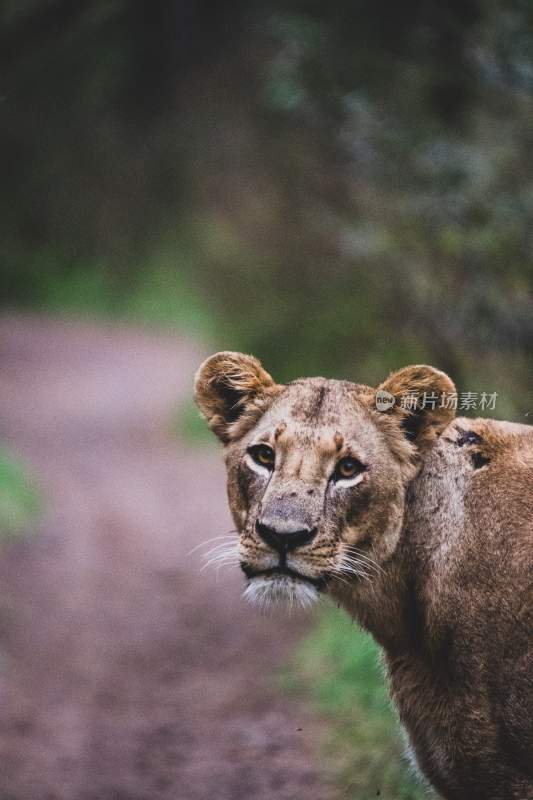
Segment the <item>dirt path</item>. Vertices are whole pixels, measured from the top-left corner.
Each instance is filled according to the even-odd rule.
[[[248,609],[240,599],[241,577],[237,571],[201,572],[201,555],[186,556],[196,543],[227,532],[232,526],[225,504],[222,462],[213,452],[189,451],[168,434],[169,413],[190,393],[193,372],[202,355],[192,342],[127,330],[0,316],[0,438],[30,462],[48,497],[46,520],[33,538],[12,545],[0,555],[0,799],[5,800],[265,800],[305,797],[309,800],[327,800],[331,795],[317,760],[312,725],[302,709],[277,694],[269,682],[302,629],[303,618],[266,617]]]

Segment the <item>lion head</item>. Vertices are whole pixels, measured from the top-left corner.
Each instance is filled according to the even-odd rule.
[[[403,521],[406,488],[417,472],[424,454],[455,414],[446,399],[454,394],[454,384],[443,372],[428,366],[410,366],[392,374],[378,389],[352,382],[319,378],[300,379],[286,385],[276,384],[257,359],[240,353],[220,352],[203,362],[195,378],[195,402],[224,446],[230,509],[239,534],[239,560],[247,581],[246,598],[265,604],[281,600],[308,606],[321,592],[347,581],[350,585],[370,579],[391,558],[398,544]]]

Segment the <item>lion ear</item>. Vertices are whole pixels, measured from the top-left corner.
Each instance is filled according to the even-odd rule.
[[[406,367],[391,374],[376,390],[376,407],[379,411],[396,417],[406,437],[421,451],[426,449],[432,445],[455,416],[457,394],[454,383],[444,372],[427,365],[417,365]]]
[[[215,354],[202,363],[195,377],[195,401],[214,433],[225,443],[240,437],[263,414],[282,387],[276,384],[257,359],[249,355],[234,352],[224,351]]]

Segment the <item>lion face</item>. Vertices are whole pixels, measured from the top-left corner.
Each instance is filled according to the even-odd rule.
[[[365,579],[393,550],[396,544],[403,512],[403,485],[400,467],[391,457],[381,432],[372,422],[369,413],[350,384],[312,379],[293,383],[279,396],[251,430],[227,449],[226,458],[230,507],[240,534],[240,561],[249,582],[246,594],[249,598],[267,601],[284,597],[306,603],[335,579]]]
[[[343,585],[371,582],[396,549],[402,527],[405,489],[417,470],[421,449],[437,436],[454,414],[447,409],[414,409],[409,413],[398,407],[377,411],[375,391],[364,385],[319,378],[298,380],[286,386],[277,385],[254,358],[237,354],[221,352],[204,363],[197,374],[196,397],[200,408],[225,446],[229,504],[239,535],[239,561],[247,579],[246,598],[264,605],[280,600],[307,606],[317,598],[320,591],[333,591]],[[454,388],[447,376],[429,367],[408,368],[410,376],[443,392]],[[396,396],[404,391],[407,375],[396,372],[380,389]]]

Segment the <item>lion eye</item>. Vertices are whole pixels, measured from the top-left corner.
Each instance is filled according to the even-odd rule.
[[[249,449],[249,452],[253,459],[260,465],[268,468],[269,469],[273,469],[275,460],[275,455],[273,449],[266,445],[258,445]]]
[[[367,468],[357,459],[350,457],[345,457],[339,461],[336,467],[334,475],[335,480],[350,479]]]

